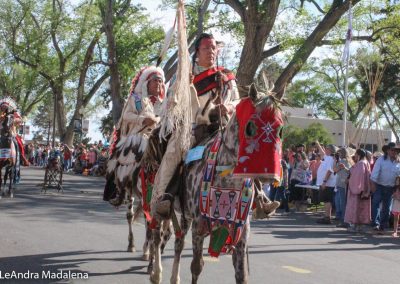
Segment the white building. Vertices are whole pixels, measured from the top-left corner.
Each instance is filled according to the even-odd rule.
[[[282,109],[286,117],[288,124],[302,128],[306,128],[313,123],[321,123],[331,134],[335,145],[341,146],[342,142],[343,122],[342,120],[336,120],[316,118],[311,109],[303,108],[298,108],[283,106]],[[390,130],[364,129],[357,129],[351,122],[347,122],[346,137],[346,145],[352,143],[373,151],[380,150],[383,144],[394,141],[394,136]]]

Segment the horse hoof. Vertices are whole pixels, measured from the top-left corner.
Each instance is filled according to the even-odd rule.
[[[156,284],[160,284],[161,282],[161,278],[155,274],[153,274],[155,273],[151,274],[150,279],[151,283]]]
[[[131,247],[129,246],[128,245],[127,252],[136,252],[136,250],[134,246]]]
[[[180,277],[178,277],[175,279],[171,278],[170,281],[171,284],[180,284]]]
[[[143,254],[142,256],[142,260],[145,261],[149,261],[149,254]]]

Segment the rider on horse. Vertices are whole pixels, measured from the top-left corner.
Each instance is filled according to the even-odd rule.
[[[196,90],[198,100],[200,106],[195,118],[195,125],[193,129],[193,133],[195,137],[195,144],[210,136],[214,132],[221,127],[225,126],[235,109],[235,105],[239,102],[239,93],[236,84],[234,74],[230,71],[221,66],[217,66],[218,45],[212,34],[203,33],[198,39],[195,44],[195,52],[192,59],[193,69],[193,83]],[[173,136],[168,143],[168,147],[156,176],[156,181],[154,187],[154,193],[160,196],[155,205],[155,211],[159,216],[164,217],[169,216],[173,199],[176,193],[170,192],[167,186],[186,153],[181,153],[176,145],[179,138]],[[279,206],[278,202],[271,203],[268,199],[264,200],[271,205],[265,207],[265,211],[272,212]]]
[[[146,140],[159,120],[162,102],[165,96],[164,71],[160,68],[155,66],[143,67],[132,81],[128,99],[124,106],[121,117],[115,128],[109,153],[110,157],[107,166],[107,182],[104,196],[104,200],[111,200],[111,188],[115,178],[115,183],[121,191],[130,183],[133,172],[137,167],[146,145]]]
[[[20,158],[23,166],[29,166],[29,163],[25,156],[25,151],[22,139],[22,137],[18,135],[17,129],[23,122],[22,118],[17,109],[16,103],[10,98],[5,98],[0,100],[0,108],[1,116],[5,115],[8,112],[13,112],[13,123],[10,128],[10,130],[11,134],[19,148]]]

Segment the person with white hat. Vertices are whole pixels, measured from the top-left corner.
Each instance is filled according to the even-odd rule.
[[[384,155],[377,159],[371,174],[372,188],[373,195],[372,196],[372,225],[375,231],[382,232],[388,227],[388,224],[390,212],[389,210],[393,192],[394,192],[396,178],[400,173],[400,166],[398,158],[399,149],[395,143],[391,142],[386,145],[386,151],[384,151]]]
[[[108,177],[103,199],[117,206],[123,201],[123,191],[132,184],[132,177],[133,171],[139,167],[140,160],[146,148],[148,139],[152,130],[155,128],[160,119],[161,107],[165,94],[165,79],[163,70],[159,67],[153,66],[148,66],[141,69],[132,81],[128,99],[125,104],[119,121],[116,125],[114,131],[111,146],[109,152],[110,158],[107,164],[107,177]],[[115,200],[110,201],[113,181],[115,175],[115,183],[120,191],[120,196]]]

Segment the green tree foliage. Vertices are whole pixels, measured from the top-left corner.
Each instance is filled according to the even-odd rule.
[[[333,140],[330,134],[324,126],[320,123],[311,123],[306,129],[302,129],[293,125],[289,125],[283,129],[283,149],[286,149],[294,145],[300,144],[311,145],[313,142],[318,141],[322,144],[332,144]]]
[[[331,57],[320,60],[313,58],[305,67],[299,78],[293,82],[287,91],[287,97],[290,104],[296,107],[311,107],[318,117],[325,117],[336,120],[342,120],[344,111],[344,99],[345,93],[344,89],[345,73],[346,71],[341,59],[341,53],[332,53]],[[361,118],[360,113],[369,101],[369,95],[364,93],[360,93],[360,88],[359,81],[354,78],[357,66],[350,65],[348,74],[349,80],[348,90],[347,97],[348,95],[347,119],[358,125]],[[353,59],[352,63],[358,62]]]
[[[56,116],[57,130],[62,140],[70,144],[73,134],[73,120],[79,117],[79,109],[89,110],[95,95],[102,92],[102,85],[110,76],[108,72],[110,60],[107,56],[107,47],[99,9],[95,5],[95,1],[89,0],[78,3],[64,0],[45,0],[41,1],[25,0],[0,1],[0,31],[2,35],[0,47],[0,89],[3,94],[11,94],[23,108],[25,114],[35,115],[35,108],[40,106],[39,101],[44,106],[43,110],[47,112],[52,111],[52,98],[56,100],[57,111]],[[158,52],[163,33],[162,28],[150,21],[140,6],[131,5],[129,1],[116,1],[114,33],[116,41],[117,57],[121,70],[120,75],[123,97],[125,97],[132,77],[141,66],[148,65]],[[26,99],[26,93],[31,94],[31,98]],[[110,101],[107,96],[105,100]]]

